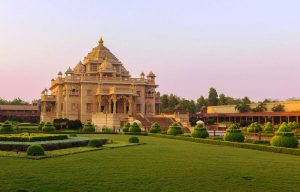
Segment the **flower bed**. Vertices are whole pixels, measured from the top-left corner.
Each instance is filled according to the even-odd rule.
[[[1,134],[0,137],[0,141],[7,141],[24,142],[30,142],[43,141],[60,140],[68,139],[68,136],[66,135],[48,134],[44,134],[30,133],[32,134],[27,133],[23,133],[21,134]]]

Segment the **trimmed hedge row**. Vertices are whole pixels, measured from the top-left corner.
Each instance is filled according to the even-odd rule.
[[[137,135],[146,136],[149,134],[146,132],[125,132],[122,134],[127,135]]]
[[[8,141],[23,142],[27,142],[44,141],[61,140],[68,139],[68,136],[66,135],[44,135],[42,134],[36,135],[33,134],[29,136],[25,135],[0,135],[0,141]]]
[[[39,144],[44,148],[45,151],[49,151],[53,150],[69,148],[87,146],[88,144],[90,139],[86,139],[84,140],[72,140],[65,142],[67,141],[53,142],[43,143]],[[15,151],[13,150],[20,151],[26,151],[29,146],[33,144],[29,143],[0,143],[0,150],[9,151]],[[102,140],[102,143],[105,144],[108,142],[108,139],[99,139],[97,140]]]
[[[164,138],[181,140],[199,143],[209,144],[220,145],[235,147],[263,151],[288,154],[300,156],[300,149],[291,148],[279,147],[270,146],[264,145],[253,144],[249,143],[233,142],[224,141],[218,140],[206,139],[189,137],[181,136],[175,136],[159,134],[148,134],[149,136],[156,137]]]

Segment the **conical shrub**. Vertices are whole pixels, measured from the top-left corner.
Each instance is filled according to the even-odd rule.
[[[298,141],[296,137],[295,137],[293,132],[292,131],[291,126],[290,128],[286,122],[282,123],[278,130],[275,134],[275,135],[271,140],[270,142],[272,146],[282,147],[293,148],[297,148],[298,146]]]
[[[244,139],[244,134],[237,124],[232,124],[226,131],[225,136],[224,134],[224,139],[225,141],[238,142],[243,142],[245,138]]]
[[[192,137],[199,138],[205,138],[209,137],[209,134],[207,130],[202,123],[198,123],[195,127],[191,135]]]

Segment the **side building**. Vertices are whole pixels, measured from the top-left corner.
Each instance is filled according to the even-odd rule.
[[[236,110],[235,105],[212,106],[208,106],[206,111],[201,113],[199,117],[206,122],[211,121],[218,123],[227,121],[240,123],[243,122],[258,122],[260,123],[271,122],[274,124],[280,124],[283,122],[292,122],[294,121],[298,123],[300,122],[300,101],[285,101],[281,102],[273,102],[264,104],[265,110],[261,112],[240,112]],[[283,106],[283,110],[278,112],[273,112],[272,108],[279,105]],[[250,109],[254,109],[259,104],[249,104]]]
[[[155,81],[156,75],[151,71],[146,75],[142,72],[139,78],[132,78],[127,70],[123,65],[121,61],[104,46],[101,37],[96,47],[81,61],[73,68],[68,68],[64,76],[60,71],[56,78],[51,80],[51,84],[50,88],[43,91],[41,97],[41,121],[52,121],[57,118],[67,118],[71,120],[80,119],[82,122],[91,121],[100,129],[104,127],[121,127],[125,123],[133,119],[137,116],[152,116],[159,112],[160,94],[155,90],[158,86]]]

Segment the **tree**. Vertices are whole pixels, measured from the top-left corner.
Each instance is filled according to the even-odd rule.
[[[218,104],[221,105],[227,105],[228,104],[227,99],[225,95],[225,93],[224,95],[223,93],[219,95],[219,100]]]
[[[267,111],[266,105],[265,101],[263,102],[259,102],[257,106],[253,109],[251,110],[254,112],[262,112]]]
[[[250,101],[249,97],[245,96],[242,100],[242,103],[249,104],[251,103],[251,99]]]
[[[248,104],[244,102],[241,103],[236,105],[235,108],[237,110],[241,113],[248,112],[251,110],[249,104]]]
[[[208,101],[208,105],[213,106],[217,106],[218,104],[218,94],[215,88],[211,87],[213,88],[210,88],[209,92]]]
[[[202,96],[198,98],[197,101],[196,105],[197,111],[201,111],[201,108],[207,106],[207,103],[204,97]]]
[[[272,107],[272,111],[275,112],[282,112],[286,109],[284,109],[284,105],[280,104],[277,104],[279,105],[274,105],[276,106]]]
[[[167,94],[163,94],[165,95],[162,95],[160,99],[161,101],[161,108],[163,109],[167,109],[168,107],[169,102],[169,98]]]

